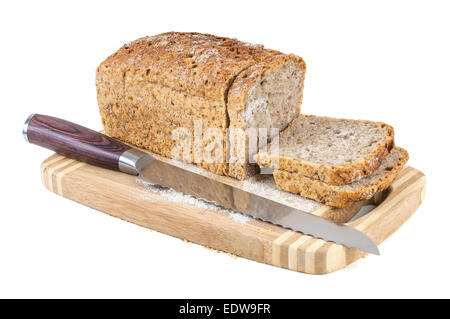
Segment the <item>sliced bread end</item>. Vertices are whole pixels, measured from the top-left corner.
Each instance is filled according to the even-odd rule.
[[[255,158],[261,167],[270,167],[284,171],[294,173],[316,179],[332,185],[344,185],[371,174],[380,166],[382,162],[394,147],[394,131],[392,127],[384,123],[359,120],[338,119],[308,115],[302,115],[291,123],[289,127],[280,134],[279,143],[279,154],[273,154],[267,151],[271,145],[259,152]]]
[[[302,175],[281,170],[276,171],[273,176],[278,187],[289,192],[300,194],[302,196],[316,200],[330,206],[342,208],[347,206],[352,202],[371,198],[378,192],[388,188],[398,175],[409,158],[408,152],[400,147],[395,147],[378,168],[369,176],[357,180],[350,184],[337,186],[328,184],[322,181],[310,178]]]

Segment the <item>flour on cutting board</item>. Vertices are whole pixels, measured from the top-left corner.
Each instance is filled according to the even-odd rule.
[[[167,159],[155,154],[151,154],[156,158],[173,165],[198,174],[211,177],[225,184],[232,186],[250,193],[264,197],[293,208],[310,213],[315,211],[320,208],[322,204],[313,200],[294,194],[286,192],[277,188],[272,175],[266,174],[261,174],[253,176],[243,181],[239,181],[230,177],[219,176],[196,165],[185,163],[172,159]],[[211,210],[221,211],[229,213],[231,218],[240,223],[244,224],[252,218],[239,212],[229,209],[207,200],[194,197],[194,196],[156,185],[145,183],[144,185],[152,192],[163,197],[168,201],[189,204],[201,208]]]
[[[159,195],[168,201],[173,202],[188,204],[201,208],[205,209],[225,212],[230,214],[230,218],[242,224],[245,224],[252,218],[248,216],[241,213],[224,207],[212,202],[203,199],[197,198],[191,195],[176,191],[172,189],[149,183],[144,182],[140,179],[136,179],[140,182],[150,191],[155,194]]]
[[[251,193],[264,197],[285,205],[291,207],[310,213],[315,211],[323,205],[316,201],[301,196],[297,194],[290,193],[279,189],[276,185],[272,175],[266,174],[260,174],[250,177],[249,179],[239,182],[240,186],[239,188]]]

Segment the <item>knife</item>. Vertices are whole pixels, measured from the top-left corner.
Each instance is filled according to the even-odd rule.
[[[178,191],[219,204],[229,209],[242,212],[255,218],[318,238],[330,241],[373,254],[380,255],[376,244],[365,234],[352,227],[334,222],[245,191],[217,181],[211,177],[192,172],[159,160],[149,154],[127,145],[115,139],[98,132],[65,120],[49,116],[37,114],[31,114],[24,123],[23,134],[26,141],[54,151],[64,156],[96,166],[118,171],[132,175],[137,175],[139,180],[149,183],[171,188]],[[224,197],[223,194],[232,194]]]

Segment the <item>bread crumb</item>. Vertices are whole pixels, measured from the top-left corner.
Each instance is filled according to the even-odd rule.
[[[203,245],[204,248],[215,252],[218,253],[224,253],[224,251],[220,250],[218,250],[214,248],[207,246],[205,246]]]

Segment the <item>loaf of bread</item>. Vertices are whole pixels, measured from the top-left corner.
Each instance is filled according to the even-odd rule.
[[[302,175],[280,170],[274,172],[274,179],[278,187],[289,192],[299,194],[302,196],[324,203],[329,206],[342,208],[347,206],[354,201],[369,199],[373,197],[376,192],[387,189],[395,179],[403,168],[409,157],[407,151],[399,147],[395,147],[378,168],[371,175],[357,180],[347,185],[331,185],[319,180],[313,179]]]
[[[306,115],[301,115],[291,123],[289,127],[281,133],[278,142],[278,150],[273,151],[270,144],[255,156],[260,166],[267,166],[284,171],[319,180],[331,185],[344,185],[371,174],[377,169],[394,146],[394,132],[392,127],[384,123],[358,120],[352,120]]]
[[[108,135],[167,157],[180,159],[197,164],[214,172],[242,179],[257,172],[257,166],[249,164],[249,140],[242,132],[249,128],[271,128],[284,129],[300,112],[305,71],[305,64],[301,58],[236,40],[206,34],[170,32],[154,36],[141,38],[125,45],[101,63],[97,70],[96,83],[99,108],[105,131]]]

